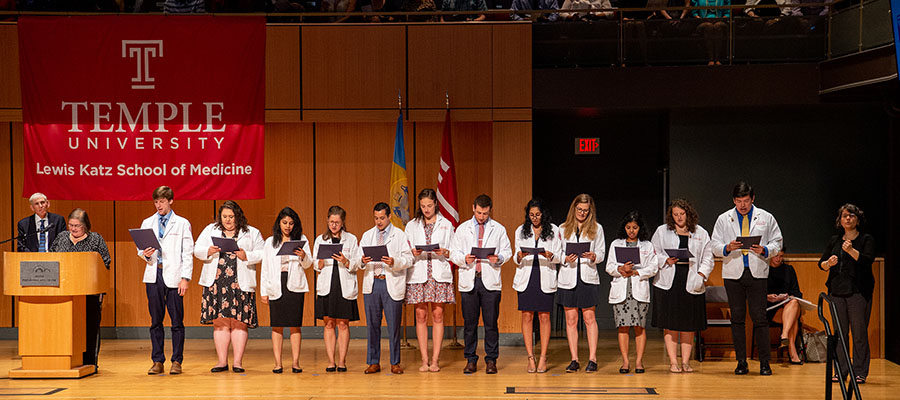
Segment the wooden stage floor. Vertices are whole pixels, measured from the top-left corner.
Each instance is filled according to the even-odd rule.
[[[485,375],[480,361],[478,374],[466,375],[460,373],[465,363],[460,350],[443,350],[441,363],[442,371],[437,373],[417,372],[420,357],[417,349],[402,351],[404,375],[393,375],[388,372],[372,375],[364,375],[366,340],[351,340],[347,373],[324,373],[327,361],[322,339],[304,339],[301,356],[302,374],[290,374],[289,343],[285,342],[286,374],[272,374],[271,340],[251,339],[244,362],[245,373],[209,373],[216,359],[212,340],[188,340],[186,344],[184,374],[148,376],[145,371],[151,366],[149,340],[105,340],[101,345],[100,374],[77,380],[24,380],[0,379],[0,398],[59,399],[171,399],[194,398],[239,399],[590,399],[617,398],[704,399],[824,399],[824,363],[799,366],[773,363],[774,376],[758,376],[758,363],[751,361],[749,376],[733,376],[734,360],[718,360],[691,363],[696,371],[690,374],[672,374],[668,372],[661,338],[651,334],[645,361],[646,374],[619,374],[618,350],[611,331],[601,331],[599,356],[600,371],[592,374],[563,372],[569,360],[566,341],[558,339],[551,340],[550,369],[546,374],[527,374],[524,347],[501,346],[498,375]],[[872,361],[869,383],[861,386],[863,399],[900,399],[900,366],[878,358]],[[0,376],[6,376],[8,370],[21,366],[16,354],[16,341],[0,341]],[[389,367],[387,345],[383,342],[382,367]],[[586,349],[582,343],[582,367],[586,361]],[[840,399],[839,387],[834,385],[834,397]]]

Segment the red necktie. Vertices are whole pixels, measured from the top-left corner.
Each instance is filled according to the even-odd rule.
[[[479,225],[478,246],[478,247],[482,247],[483,246],[482,241],[483,243],[484,228],[485,224],[477,224]],[[480,259],[476,264],[476,274],[480,274],[482,269],[482,265]]]

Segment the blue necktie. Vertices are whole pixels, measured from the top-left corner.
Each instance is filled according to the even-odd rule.
[[[169,215],[165,215],[167,216],[160,216],[159,219],[159,223],[158,236],[161,240],[164,236],[166,226]],[[162,264],[162,253],[161,248],[158,255],[158,264]]]
[[[45,220],[41,219],[40,221],[39,232],[39,245],[38,252],[45,252],[47,251],[46,246],[46,241],[47,241],[45,229]]]

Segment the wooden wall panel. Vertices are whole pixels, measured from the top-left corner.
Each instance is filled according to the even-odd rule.
[[[272,226],[281,209],[288,206],[294,209],[300,217],[304,233],[309,240],[314,240],[316,233],[316,221],[313,207],[314,201],[313,128],[312,124],[266,124],[266,183],[266,199],[254,200],[244,200],[239,202],[252,226],[260,230],[264,239],[272,236]],[[308,293],[304,305],[304,324],[312,326],[314,319],[314,296]],[[269,307],[257,298],[260,326],[269,325]],[[307,277],[310,281],[310,290],[314,291],[314,274],[311,268],[307,273]],[[261,270],[257,267],[257,279]]]
[[[317,234],[321,234],[326,228],[325,220],[328,208],[333,205],[339,205],[346,210],[348,231],[360,239],[363,233],[373,226],[372,211],[374,205],[379,201],[389,202],[391,169],[392,163],[396,124],[392,123],[371,123],[367,124],[351,123],[341,124],[316,124],[316,217]],[[415,165],[412,124],[405,124],[404,129],[407,176],[409,183],[413,185]],[[365,321],[362,291],[362,273],[359,273],[359,292],[360,321],[350,324],[356,326],[365,326]]]
[[[10,185],[3,185],[0,188],[0,210],[4,210],[5,215],[0,220],[0,234],[4,239],[13,237],[17,235],[16,228],[17,221],[13,217],[13,209],[12,205],[13,197]],[[0,174],[5,182],[11,182],[13,173],[12,170],[12,150],[10,146],[12,125],[11,123],[0,123],[0,158]],[[0,294],[0,327],[12,327],[13,305],[12,297]],[[12,241],[8,243],[0,246],[0,263],[3,263],[3,252],[14,251],[16,246],[16,241]],[[0,279],[4,278],[1,270],[0,272]]]
[[[291,109],[300,109],[301,102],[300,95],[301,78],[300,73],[300,26],[268,26],[266,30],[266,105],[266,109],[278,110]]]
[[[493,107],[498,108],[518,107],[531,109],[532,100],[532,28],[530,22],[521,24],[504,24],[493,25],[493,61],[492,66],[493,88]]]
[[[146,201],[120,201],[115,203],[115,217],[116,221],[115,246],[118,255],[116,281],[116,318],[117,326],[150,326],[150,316],[147,306],[146,289],[143,279],[145,264],[136,254],[136,247],[130,238],[129,229],[139,228],[144,219],[151,216],[155,211],[151,198],[152,189],[149,189]],[[211,220],[213,213],[213,201],[189,200],[178,200],[178,192],[175,192],[175,200],[172,205],[175,213],[189,220],[192,226],[192,235],[194,239]],[[202,289],[197,283],[202,265],[195,257],[191,283],[184,298],[184,322],[186,326],[199,326]],[[165,326],[172,326],[167,315],[165,322]]]
[[[10,24],[8,25],[0,25],[0,109],[21,109],[21,103],[18,44],[17,25]]]
[[[318,26],[302,26],[302,45],[303,109],[396,109],[398,89],[406,94],[406,27],[396,25],[368,25]]]
[[[493,217],[507,228],[509,239],[514,248],[514,232],[524,219],[523,209],[532,196],[532,134],[530,122],[507,122],[493,124],[492,148],[494,153],[493,174],[493,200],[494,204]],[[503,290],[499,326],[501,332],[521,332],[521,318],[517,308],[517,293],[512,288],[512,282],[515,274],[516,264],[510,260],[504,265],[502,270]]]
[[[492,74],[492,25],[454,24],[442,24],[440,25],[412,25],[408,27],[409,108],[445,108],[445,94],[448,90],[452,108],[491,108]]]

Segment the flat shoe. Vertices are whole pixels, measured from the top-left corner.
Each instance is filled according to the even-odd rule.
[[[347,366],[341,367],[340,366],[336,368],[337,372],[346,372],[348,371],[346,367]]]
[[[210,372],[215,373],[224,372],[228,370],[228,366],[226,365],[224,366],[216,366],[210,369]]]
[[[235,366],[233,366],[232,369],[233,372],[238,373],[244,373],[245,371],[245,369],[241,367]]]
[[[572,373],[577,372],[580,368],[578,361],[574,360],[572,360],[565,370],[568,373]]]
[[[635,373],[638,374],[640,374],[645,373],[645,369],[643,367],[639,368],[636,367],[635,369]]]
[[[629,370],[631,369],[622,367],[619,369],[619,373],[622,374],[627,374],[631,371]]]
[[[283,368],[279,367],[279,368],[272,369],[272,372],[276,374],[280,374],[283,373]]]
[[[292,373],[302,373],[302,368],[293,368],[292,366]]]
[[[865,384],[866,382],[866,377],[858,376],[857,375],[855,379],[857,384]]]
[[[587,373],[591,373],[596,372],[598,368],[597,363],[593,360],[589,360],[584,370]]]
[[[803,361],[802,360],[798,361],[789,360],[789,363],[793,365],[803,365]]]
[[[325,371],[328,372],[334,372],[336,371],[336,367],[334,366],[329,366],[331,367],[326,367]]]
[[[683,363],[682,366],[682,371],[688,373],[694,372],[693,368],[689,365],[691,364]]]
[[[680,367],[676,364],[672,364],[671,363],[669,372],[672,373],[682,373],[682,371]]]

